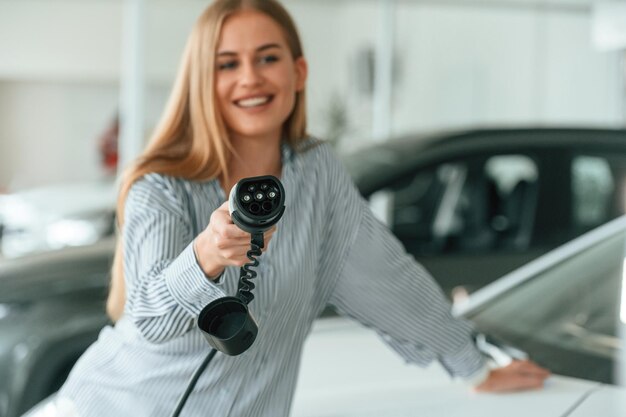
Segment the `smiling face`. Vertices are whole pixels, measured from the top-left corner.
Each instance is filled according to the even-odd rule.
[[[215,85],[218,105],[232,139],[252,138],[279,142],[282,127],[294,108],[296,93],[304,88],[306,77],[306,61],[301,57],[294,59],[286,41],[284,33],[280,26],[267,15],[253,10],[242,10],[228,17],[223,24],[217,48]]]

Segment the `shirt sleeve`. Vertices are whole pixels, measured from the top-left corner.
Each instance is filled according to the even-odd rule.
[[[150,176],[139,181],[132,186],[125,205],[125,221],[122,234],[124,251],[125,277],[127,284],[127,311],[135,324],[144,337],[151,342],[161,343],[181,335],[190,330],[202,308],[215,299],[225,295],[219,286],[214,284],[207,278],[197,262],[192,244],[194,238],[188,209],[182,202],[180,194],[170,181],[158,176]]]
[[[407,361],[424,366],[434,360],[439,360],[443,366],[452,376],[469,380],[484,373],[486,363],[471,338],[472,328],[468,323],[452,316],[450,305],[431,276],[404,248],[387,227],[375,218],[366,202],[359,194],[348,175],[341,169],[334,168],[334,199],[328,218],[330,221],[328,239],[334,240],[328,246],[341,248],[342,263],[337,263],[337,280],[328,301],[341,313],[353,317],[365,326],[375,329],[386,343],[396,351]]]

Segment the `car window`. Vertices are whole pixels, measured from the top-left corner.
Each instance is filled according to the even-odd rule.
[[[393,232],[402,240],[417,241],[421,242],[424,248],[435,247],[438,236],[449,232],[456,226],[448,223],[454,220],[446,217],[447,213],[440,209],[444,199],[450,201],[453,192],[458,199],[458,190],[464,181],[465,167],[461,164],[444,164],[432,169],[421,171],[414,175],[397,182],[388,193],[391,197],[392,208],[391,225]]]
[[[495,188],[492,202],[493,206],[490,221],[490,226],[497,236],[496,249],[517,249],[522,250],[527,248],[531,239],[537,202],[538,170],[536,163],[529,157],[524,155],[501,155],[489,158],[485,165],[485,175]]]
[[[623,181],[624,173],[618,168],[626,165],[625,158],[600,156],[578,155],[573,158],[571,167],[572,177],[573,219],[575,228],[584,231],[598,226],[615,217],[615,211],[621,208],[613,206],[616,188],[616,182]]]
[[[389,222],[393,232],[414,252],[431,253],[475,252],[508,249],[524,250],[528,246],[532,233],[537,196],[538,171],[536,163],[530,157],[523,155],[498,155],[487,157],[475,157],[460,161],[451,161],[420,171],[397,182],[386,191],[392,206]]]

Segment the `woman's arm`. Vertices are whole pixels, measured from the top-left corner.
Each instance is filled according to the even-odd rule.
[[[193,246],[194,234],[190,210],[186,205],[189,200],[182,195],[185,191],[177,179],[151,174],[141,179],[132,186],[127,198],[122,232],[125,291],[127,297],[125,310],[145,338],[151,342],[160,343],[182,335],[192,328],[196,317],[204,306],[215,299],[224,296],[223,291],[208,278],[197,261]],[[116,295],[121,288],[113,283]],[[219,201],[215,201],[215,207],[219,207]]]
[[[451,315],[451,306],[432,277],[404,248],[387,227],[377,220],[350,180],[346,173],[331,164],[332,184],[327,187],[333,192],[328,217],[328,248],[343,248],[341,254],[329,253],[324,256],[322,270],[328,279],[336,280],[328,301],[341,312],[376,330],[389,345],[408,361],[423,365],[437,359],[451,375],[471,381],[482,391],[494,391],[524,389],[540,386],[548,374],[545,370],[527,361],[515,362],[510,366],[496,370],[487,370],[484,358],[474,344],[472,337],[472,327],[466,322]],[[326,269],[327,264],[333,265],[332,259],[343,259],[335,263],[332,269]]]
[[[124,307],[126,299],[125,294],[125,286],[123,272],[123,258],[119,250],[122,243],[121,238],[118,238],[118,241],[116,245],[116,255],[114,259],[112,268],[113,272],[106,304],[106,312],[110,319],[114,322],[118,321],[124,312]]]

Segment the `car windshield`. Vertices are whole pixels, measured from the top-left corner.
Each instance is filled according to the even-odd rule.
[[[626,232],[621,225],[616,233],[595,242],[583,250],[548,268],[508,291],[488,301],[475,313],[467,315],[480,330],[526,351],[532,359],[549,368],[555,373],[608,383],[615,383],[614,366],[621,344],[617,331],[622,300],[622,285],[626,249]]]

